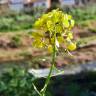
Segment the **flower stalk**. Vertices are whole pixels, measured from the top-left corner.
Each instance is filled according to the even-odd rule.
[[[51,75],[55,65],[55,62],[56,54],[60,45],[60,44],[64,44],[66,50],[72,51],[76,49],[76,44],[72,42],[73,38],[73,32],[71,32],[71,30],[74,26],[74,22],[73,18],[69,15],[64,13],[61,11],[60,12],[57,8],[57,10],[52,10],[54,11],[47,13],[49,14],[45,14],[35,22],[34,27],[35,28],[38,30],[42,30],[40,32],[36,32],[34,33],[33,31],[32,36],[34,40],[32,45],[38,48],[46,48],[51,52],[52,56],[52,65],[51,65],[49,73],[46,79],[44,87],[43,87],[39,92],[35,86],[34,87],[34,88],[38,94],[40,96],[45,96],[46,91],[49,84],[50,83]]]
[[[54,42],[52,46],[52,50],[53,48],[52,53],[53,51],[52,56],[52,65],[51,65],[49,73],[46,79],[45,84],[43,88],[44,89],[41,89],[40,93],[42,94],[39,96],[45,96],[45,93],[51,78],[51,75],[55,65],[56,51],[57,53],[56,48],[56,32],[54,32]]]

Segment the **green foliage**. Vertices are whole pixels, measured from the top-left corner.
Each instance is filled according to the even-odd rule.
[[[0,93],[1,95],[0,96],[2,95],[3,96],[37,96],[35,91],[34,90],[32,83],[34,82],[35,78],[29,74],[24,70],[19,68],[20,69],[15,68],[13,69],[10,70],[10,71],[3,73],[1,77],[0,78]]]
[[[88,20],[96,20],[96,5],[89,5],[89,6],[86,6],[82,8],[79,8],[80,7],[72,8],[72,7],[67,8],[66,10],[69,14],[71,14],[74,18],[76,22],[76,24],[78,25],[78,24],[84,26],[82,25],[84,23],[85,25],[88,25],[84,23],[85,22],[87,23],[86,21],[88,21]],[[64,8],[65,9],[65,8]],[[65,11],[65,10],[64,10]]]
[[[36,80],[36,78],[28,73],[26,70],[19,68],[14,68],[12,69],[8,69],[8,70],[3,72],[0,76],[0,96],[38,96],[33,87],[32,83],[37,83],[35,84],[39,87],[37,88],[40,89],[44,83],[45,82],[41,79],[42,80]],[[57,93],[60,94],[65,94],[61,96],[94,96],[96,95],[92,95],[92,91],[93,93],[96,87],[96,83],[94,78],[95,74],[95,72],[92,76],[92,73],[89,78],[91,78],[89,83],[86,80],[86,83],[78,82],[79,83],[73,82],[67,82],[67,83],[62,78],[55,79],[51,80],[50,85],[48,87],[46,94],[46,96],[60,96],[62,95],[57,95]],[[70,79],[71,81],[71,78]]]
[[[16,14],[16,15],[12,17],[13,16],[8,15],[10,16],[0,16],[0,32],[11,31],[16,31],[20,30],[31,29],[33,24],[33,22],[34,22],[36,17],[34,16],[24,14],[20,15]]]
[[[14,36],[11,38],[11,41],[10,46],[13,47],[19,47],[21,44],[21,37],[18,35]]]
[[[0,32],[11,31],[15,31],[22,30],[31,29],[32,27],[32,26],[38,17],[40,17],[42,13],[43,14],[45,12],[45,8],[44,6],[42,7],[35,7],[34,10],[34,14],[27,14],[20,12],[22,13],[10,12],[9,12],[4,15],[5,14],[1,15],[0,16]],[[79,7],[74,8],[70,7],[66,9],[65,7],[61,9],[65,10],[64,11],[64,12],[66,11],[73,16],[75,20],[77,25],[78,25],[78,24],[83,26],[83,23],[84,23],[84,26],[87,26],[87,23],[86,21],[91,20],[96,20],[96,6],[94,5],[90,6],[89,4],[89,6],[82,8],[77,8]],[[86,22],[85,24],[84,21],[85,22]]]
[[[31,12],[27,14],[25,14],[27,13],[23,11],[21,12],[9,11],[4,14],[0,14],[0,32],[3,32],[8,31],[6,32],[11,31],[16,31],[21,30],[32,29],[32,25],[34,24],[34,21],[44,13],[45,7],[36,7],[32,10],[34,10],[34,14],[31,13]]]
[[[96,28],[91,28],[90,26],[89,31],[90,31],[94,33],[96,33]]]
[[[77,40],[77,48],[87,45],[91,44],[89,43],[91,42],[95,42],[96,38],[95,34],[94,36],[92,36],[80,39]]]
[[[8,69],[8,70],[3,72],[0,76],[0,96],[38,96],[38,95],[34,89],[33,87],[33,83],[36,83],[38,86],[39,89],[42,85],[42,83],[38,82],[38,80],[32,75],[28,73],[25,69],[19,68],[15,67],[17,68]],[[52,95],[49,90],[46,92],[46,96],[52,96]]]

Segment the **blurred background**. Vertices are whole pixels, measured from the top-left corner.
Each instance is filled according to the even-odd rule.
[[[72,29],[74,33],[74,37],[76,41],[77,45],[77,47],[76,51],[72,52],[73,56],[73,57],[66,55],[66,53],[64,50],[64,46],[61,47],[56,59],[56,66],[61,68],[61,67],[65,68],[66,67],[70,68],[70,66],[78,66],[86,64],[96,64],[96,0],[0,0],[0,72],[2,78],[0,80],[0,96],[37,96],[39,95],[34,95],[34,90],[32,94],[30,91],[32,86],[28,89],[28,85],[25,89],[26,84],[33,85],[26,81],[30,77],[30,75],[28,78],[25,76],[26,71],[22,71],[25,70],[32,68],[38,69],[43,68],[49,68],[51,64],[51,57],[47,50],[43,49],[37,49],[32,47],[32,41],[31,34],[34,30],[33,26],[35,21],[43,14],[49,12],[54,9],[58,8],[64,12],[69,14],[72,15],[75,20],[75,27]],[[94,77],[92,77],[82,80],[79,83],[77,82],[74,83],[73,81],[69,82],[64,81],[64,78],[63,78],[59,80],[55,78],[55,79],[57,83],[53,84],[54,79],[54,77],[52,82],[53,86],[55,87],[49,87],[48,91],[47,96],[96,96],[96,76],[90,75]],[[20,80],[15,78],[23,77],[21,75],[17,76],[16,75],[16,74],[20,74],[19,73],[26,77],[27,79],[21,80],[24,85],[23,85],[19,82]],[[9,74],[13,73],[12,77],[10,79],[10,75],[4,75],[3,72],[7,69],[12,71],[7,74]],[[56,89],[55,86],[59,86],[58,87],[59,92],[56,93]],[[27,91],[22,92],[20,90],[24,89],[22,90],[29,90],[28,94]],[[23,87],[21,88],[18,84],[18,81]],[[64,82],[62,83],[59,85],[60,82]],[[14,67],[16,68],[14,72]],[[40,87],[42,85],[42,81],[41,83]],[[6,81],[7,78],[9,81]],[[13,80],[12,83],[10,80]],[[24,74],[21,72],[25,72]],[[87,79],[89,80],[87,83]],[[12,86],[9,84],[13,84]],[[19,91],[21,92],[19,95]]]

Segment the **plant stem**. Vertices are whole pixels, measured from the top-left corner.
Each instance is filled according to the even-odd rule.
[[[50,71],[45,82],[45,84],[43,88],[40,93],[42,94],[39,96],[45,96],[45,93],[51,78],[52,71],[54,67],[55,63],[56,53],[56,32],[54,35],[54,42],[53,47],[52,60],[52,64],[50,68]]]

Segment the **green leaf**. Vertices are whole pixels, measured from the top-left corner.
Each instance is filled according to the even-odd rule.
[[[7,88],[6,84],[2,81],[0,81],[0,92],[1,92],[7,89]]]
[[[10,82],[10,86],[15,87],[19,86],[18,85],[18,81],[15,77],[15,79],[12,79]]]

